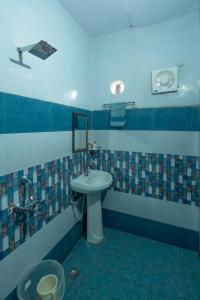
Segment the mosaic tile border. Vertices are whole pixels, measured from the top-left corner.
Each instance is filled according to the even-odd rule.
[[[32,235],[41,229],[44,225],[48,223],[58,215],[68,206],[72,197],[72,192],[70,186],[71,179],[83,173],[86,166],[87,154],[86,151],[63,158],[30,168],[26,171],[22,170],[11,174],[0,177],[0,261],[25,241],[27,237]],[[31,196],[32,196],[39,201],[37,213],[29,214],[28,213],[27,222],[21,221],[17,225],[14,213],[9,213],[9,205],[16,204],[24,205],[26,199]],[[24,189],[21,183],[21,179],[24,174],[33,182],[30,186],[27,186],[26,194],[24,193]]]
[[[177,202],[189,205],[199,205],[200,195],[200,157],[194,156],[168,155],[153,153],[119,151],[101,150],[96,153],[95,156],[96,164],[98,169],[106,171],[113,175],[113,183],[111,189],[116,191],[128,193],[170,201]]]

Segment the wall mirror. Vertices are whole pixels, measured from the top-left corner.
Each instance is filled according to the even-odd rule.
[[[87,150],[88,142],[88,116],[85,114],[73,112],[73,126],[72,145],[72,149],[73,153],[82,151]]]

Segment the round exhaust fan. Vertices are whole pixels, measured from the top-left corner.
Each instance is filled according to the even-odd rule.
[[[152,91],[154,94],[161,93],[166,93],[173,92],[177,91],[178,86],[177,85],[177,67],[173,67],[175,68],[171,68],[165,69],[152,71]]]

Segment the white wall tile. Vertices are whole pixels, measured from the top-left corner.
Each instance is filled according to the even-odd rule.
[[[119,212],[149,219],[152,219],[152,206],[151,201],[147,200],[145,202],[145,198],[143,197],[126,193],[123,193],[109,190],[106,195],[106,197],[103,203],[103,208],[109,209],[112,210]]]
[[[62,158],[72,153],[72,131],[65,131],[63,132],[51,132],[49,133],[50,143],[50,156],[51,160],[55,160],[59,158]]]
[[[3,175],[20,170],[25,169],[27,170],[30,167],[35,166],[42,163],[57,159],[62,158],[72,153],[72,131],[65,131],[63,132],[52,132],[30,133],[11,134],[1,135],[0,136],[2,143],[0,146],[0,154],[3,154],[0,157],[0,163],[2,159],[2,166],[0,169],[0,175]]]
[[[111,191],[109,190],[103,203],[103,208],[127,214],[144,218],[184,228],[199,231],[199,208],[195,206],[184,205],[180,203],[176,203],[152,198],[119,192]]]
[[[152,148],[152,152],[171,154],[190,155],[198,156],[200,152],[199,143],[199,133],[197,132],[185,131],[154,131],[153,134]]]
[[[139,131],[117,130],[93,130],[92,138],[97,141],[97,145],[104,149],[139,152],[148,153],[174,154],[181,155],[191,155],[198,156],[200,153],[200,136],[198,132],[178,131]]]

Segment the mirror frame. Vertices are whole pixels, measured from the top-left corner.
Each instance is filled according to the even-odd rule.
[[[88,149],[88,115],[83,113],[73,112],[72,125],[72,152],[75,153],[81,152],[83,151],[87,151]],[[83,148],[76,150],[75,147],[75,133],[76,118],[79,116],[85,117],[86,121],[86,146],[87,147]]]

